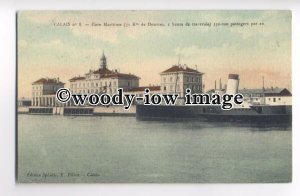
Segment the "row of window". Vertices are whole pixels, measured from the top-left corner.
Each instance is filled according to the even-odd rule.
[[[104,81],[106,82],[101,83],[103,82],[96,83],[98,82],[93,83],[95,82],[87,83],[75,83],[70,85],[71,87],[71,88],[90,87],[102,87],[102,83],[104,87],[105,86],[111,86],[112,84],[112,82],[110,82]],[[113,86],[117,86],[115,85],[117,84],[115,80],[113,83]]]
[[[36,96],[41,96],[42,95],[42,91],[38,92],[33,92],[33,97]]]
[[[42,90],[42,86],[33,86],[33,90]]]
[[[281,100],[280,96],[279,98],[274,98],[276,97],[272,98],[268,98],[268,101],[272,101],[273,99],[273,102],[276,102],[276,100],[279,101]],[[254,101],[258,101],[261,99],[257,98],[253,98]]]
[[[98,89],[84,89],[82,90],[71,90],[71,93],[74,94],[84,94],[88,93],[87,94],[91,93],[95,93],[97,94],[103,92],[102,90]],[[111,89],[110,87],[107,91],[109,93],[113,93],[117,92],[117,89],[115,88]]]
[[[246,97],[263,97],[264,95],[265,94],[258,93],[254,93],[248,94],[250,93],[244,93],[243,95]]]
[[[55,91],[60,88],[64,86],[62,85],[44,85],[44,89],[42,85],[41,86],[37,86],[33,85],[33,90],[51,90]]]
[[[201,85],[186,85],[186,88],[189,88],[193,91],[201,91]],[[175,85],[170,85],[169,87],[169,91],[175,91]],[[180,92],[181,90],[179,85],[177,85],[176,90],[176,91]],[[163,86],[163,91],[167,91],[167,86]]]
[[[117,82],[115,80],[112,84],[112,82],[109,82],[105,81],[107,82],[92,83],[94,82],[88,83],[75,83],[70,85],[71,88],[83,88],[88,87],[86,88],[93,87],[98,87],[117,86]],[[129,81],[127,81],[127,86],[129,87],[131,86],[131,82]]]
[[[276,98],[278,99],[274,98],[273,97],[273,102],[276,102],[276,100],[279,101],[282,99],[280,98]],[[271,101],[271,98],[268,98],[269,101]]]
[[[99,75],[87,75],[87,79],[96,79],[100,78]]]
[[[167,81],[167,77],[163,77],[163,81],[164,83],[169,82],[177,82],[175,81],[179,82],[181,81],[181,77],[180,76],[176,76],[174,77],[169,77],[169,81]],[[184,77],[186,83],[187,82],[195,82],[200,83],[201,81],[200,77]]]

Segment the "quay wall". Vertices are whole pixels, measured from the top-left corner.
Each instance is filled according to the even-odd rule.
[[[94,107],[90,107],[88,108],[93,108],[93,112],[92,115],[103,116],[135,116],[136,112],[136,106],[134,105],[127,110],[124,109],[124,106],[110,106],[108,107],[104,106]],[[52,108],[53,110],[52,114],[55,115],[65,115],[64,112],[65,108],[72,109],[83,109],[86,107],[76,107],[72,106],[74,107],[18,107],[18,114],[30,114],[29,109],[30,108],[38,109],[39,108]],[[35,113],[33,114],[37,114],[39,113]],[[73,114],[69,114],[67,115],[71,115]]]

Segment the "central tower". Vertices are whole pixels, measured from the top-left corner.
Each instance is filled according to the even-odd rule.
[[[100,68],[102,69],[106,69],[107,65],[106,58],[104,54],[104,51],[100,60]]]

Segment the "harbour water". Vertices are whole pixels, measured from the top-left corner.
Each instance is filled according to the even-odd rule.
[[[85,117],[41,115],[31,115],[19,114],[18,119],[18,182],[53,182],[132,183],[154,182],[159,183],[204,183],[217,182],[221,183],[276,182],[290,182],[292,178],[292,134],[291,127],[280,126],[274,127],[261,127],[245,125],[235,125],[228,123],[207,123],[194,121],[186,122],[156,122],[138,121],[133,117],[111,117],[89,116]]]

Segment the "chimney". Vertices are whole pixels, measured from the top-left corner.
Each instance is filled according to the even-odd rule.
[[[239,80],[239,75],[237,74],[229,74],[228,78],[227,85],[226,93],[229,94],[236,94],[238,92]]]
[[[215,84],[214,88],[216,91],[216,81],[215,79]]]

